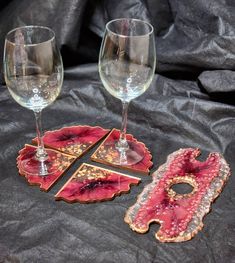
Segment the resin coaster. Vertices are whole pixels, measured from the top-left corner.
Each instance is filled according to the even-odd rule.
[[[19,151],[19,155],[17,158],[17,166],[19,170],[20,175],[24,176],[30,185],[39,185],[41,190],[46,191],[48,191],[53,185],[63,174],[71,165],[76,159],[75,157],[59,152],[55,150],[51,150],[48,158],[48,162],[50,162],[50,160],[57,158],[55,157],[60,157],[60,161],[62,158],[62,166],[60,163],[60,166],[59,171],[51,175],[45,176],[35,176],[28,174],[24,174],[19,164],[20,160],[30,160],[30,165],[34,165],[31,158],[37,148],[37,147],[30,145],[26,145],[23,149]]]
[[[43,138],[44,143],[46,147],[52,148],[62,152],[68,154],[75,156],[78,158],[85,154],[88,150],[94,146],[104,137],[111,131],[97,126],[93,127],[89,126],[72,126],[70,127],[65,127],[58,130],[50,131],[45,132]],[[37,144],[37,138],[33,138],[33,144]]]
[[[130,191],[130,185],[137,185],[141,179],[123,174],[112,171],[95,166],[89,164],[83,163],[79,168],[63,187],[59,191],[55,196],[55,200],[63,200],[70,203],[76,202],[85,203],[104,201],[113,199],[116,196]]]
[[[166,162],[156,171],[152,174],[153,182],[146,186],[142,192],[138,197],[136,204],[129,208],[125,216],[125,222],[129,224],[132,230],[140,233],[144,233],[148,231],[150,223],[155,222],[160,223],[160,227],[155,236],[160,242],[179,242],[189,240],[196,235],[198,231],[202,229],[203,225],[202,219],[210,210],[211,204],[214,200],[221,192],[224,185],[230,174],[230,169],[224,158],[218,153],[211,153],[205,162],[201,162],[195,159],[201,152],[197,149],[187,148],[189,149],[181,149],[169,155]],[[177,193],[172,189],[173,185],[182,183],[191,185],[193,189],[192,193],[183,194]]]
[[[124,166],[126,165],[121,166],[113,164],[112,161],[113,160],[117,157],[116,155],[116,151],[114,151],[111,146],[109,149],[104,147],[105,144],[112,144],[112,142],[116,141],[119,139],[120,131],[116,129],[113,129],[107,137],[98,148],[91,157],[91,160],[97,162],[109,165],[116,167],[122,168],[142,173],[147,174],[149,173],[149,169],[152,167],[153,163],[151,162],[152,156],[149,151],[146,147],[144,143],[140,142],[137,141],[132,135],[128,134],[126,136],[127,140],[135,142],[137,142],[136,151],[137,152],[144,152],[144,158],[136,164],[129,166]]]

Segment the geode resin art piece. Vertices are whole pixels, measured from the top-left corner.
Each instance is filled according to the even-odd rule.
[[[116,140],[117,142],[120,136],[120,131],[116,129],[113,129],[107,137],[98,148],[91,157],[92,161],[102,163],[116,167],[138,172],[146,174],[149,174],[149,170],[152,166],[153,164],[151,160],[152,156],[147,148],[144,143],[138,141],[130,134],[126,134],[126,140],[136,142],[135,147],[136,147],[135,151],[141,153],[143,153],[144,156],[142,160],[135,164],[130,166],[124,166],[126,165],[121,166],[113,164],[113,160],[119,156],[116,155],[118,151],[114,150]],[[103,146],[106,144],[110,144],[111,147],[107,148]]]
[[[84,126],[81,125],[77,126],[64,127],[58,130],[49,131],[45,132],[43,137],[43,141],[46,147],[52,148],[62,152],[68,154],[78,157],[80,157],[86,153],[90,148],[96,145],[103,137],[107,135],[110,130],[104,129],[98,126],[93,127],[89,126]],[[37,144],[37,138],[33,138],[33,143]]]
[[[55,169],[56,171],[58,167],[60,167],[58,171],[51,175],[45,176],[38,176],[27,174],[25,174],[22,170],[20,166],[20,161],[23,161],[27,163],[28,167],[29,167],[33,170],[39,165],[38,161],[33,159],[32,157],[38,147],[30,145],[25,145],[25,147],[19,151],[19,155],[17,158],[17,165],[20,175],[24,176],[30,185],[39,185],[41,190],[46,191],[48,191],[53,185],[63,174],[71,165],[76,159],[75,157],[53,150],[50,151],[48,156],[48,160],[45,161],[49,163],[51,162],[49,161],[55,159],[59,158],[61,162],[56,163],[55,161],[54,165],[49,169]]]
[[[220,194],[225,183],[230,175],[230,169],[224,158],[218,153],[211,153],[205,162],[201,162],[195,159],[201,152],[197,149],[188,148],[186,149],[181,149],[169,155],[166,163],[159,167],[159,169],[152,174],[153,182],[147,185],[138,197],[136,204],[129,208],[125,216],[125,222],[129,224],[132,230],[140,233],[144,233],[148,231],[150,223],[155,222],[159,223],[160,227],[155,236],[160,242],[179,242],[189,240],[203,227],[203,218],[210,210],[211,205],[215,198]],[[172,186],[181,183],[190,184],[193,189],[191,193],[183,194],[179,194],[172,189]]]
[[[120,195],[121,193],[125,193],[129,192],[131,184],[137,185],[141,180],[138,178],[126,175],[102,168],[84,163],[79,168],[63,187],[59,191],[55,196],[56,200],[63,200],[70,203],[76,202],[85,203],[89,203],[93,202],[110,200],[114,198],[114,196]]]

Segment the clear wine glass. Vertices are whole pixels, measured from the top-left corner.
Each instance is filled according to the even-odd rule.
[[[99,71],[102,82],[106,90],[115,97],[121,100],[123,106],[122,121],[119,140],[115,142],[105,144],[104,146],[108,152],[117,151],[113,156],[118,156],[112,160],[112,163],[118,165],[133,165],[141,161],[144,156],[144,152],[139,150],[135,142],[126,140],[127,113],[129,102],[144,93],[149,87],[154,75],[156,63],[156,57],[154,33],[152,25],[144,21],[136,19],[125,18],[113,20],[107,23],[100,51],[99,60]]]
[[[63,66],[60,53],[56,45],[54,32],[50,28],[39,26],[25,26],[14,29],[7,34],[5,39],[4,54],[3,60],[5,80],[10,93],[17,103],[33,111],[35,115],[38,144],[37,150],[31,156],[25,156],[18,165],[22,172],[31,175],[45,176],[56,173],[60,168],[60,158],[52,151],[44,148],[42,137],[41,116],[41,111],[56,99],[60,92],[63,81]]]

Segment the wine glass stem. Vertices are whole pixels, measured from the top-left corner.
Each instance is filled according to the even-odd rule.
[[[127,114],[128,110],[129,102],[122,102],[122,108],[123,106],[122,113],[122,122],[121,127],[120,136],[117,146],[119,148],[123,151],[123,150],[127,150],[129,147],[126,139],[126,135],[127,119]]]
[[[42,138],[42,133],[41,116],[41,111],[35,111],[34,114],[35,114],[36,124],[36,129],[38,145],[36,156],[38,160],[42,162],[46,160],[48,156],[44,148],[44,144]]]

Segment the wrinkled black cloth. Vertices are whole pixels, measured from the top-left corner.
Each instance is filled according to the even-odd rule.
[[[220,93],[229,92],[234,92],[235,94],[235,72],[230,70],[214,70],[212,71],[204,71],[204,72],[200,74],[198,78],[204,88],[209,93],[216,93],[216,92]]]
[[[235,57],[235,2],[231,0],[186,1],[146,0],[113,1],[61,0],[15,0],[9,1],[5,0],[0,2],[0,46],[3,51],[5,33],[15,27],[32,24],[50,26],[56,33],[57,39],[63,58],[65,69],[64,84],[60,95],[54,103],[43,111],[43,122],[44,130],[51,130],[70,125],[99,125],[105,128],[120,127],[121,116],[121,103],[107,92],[102,85],[98,73],[97,64],[100,45],[105,23],[112,19],[120,17],[133,17],[149,21],[154,25],[157,51],[157,67],[156,74],[150,88],[141,96],[130,103],[127,131],[146,144],[153,156],[153,171],[166,161],[167,155],[180,148],[189,147],[199,147],[202,152],[201,160],[205,159],[209,152],[221,152],[234,172],[235,134],[234,77]],[[232,175],[220,196],[212,206],[212,211],[204,219],[204,228],[190,241],[182,243],[160,243],[153,237],[159,226],[152,225],[149,232],[143,235],[133,232],[123,220],[127,208],[134,204],[137,196],[151,180],[151,176],[141,176],[142,182],[138,187],[133,186],[129,194],[124,194],[111,201],[92,204],[68,204],[62,201],[56,202],[53,197],[82,162],[90,162],[89,156],[95,149],[74,164],[48,193],[41,192],[37,187],[29,187],[24,178],[18,175],[15,161],[19,150],[35,136],[34,118],[32,112],[18,105],[10,95],[2,79],[0,92],[0,262],[41,262],[45,263],[110,262],[140,263],[153,262],[159,263],[178,262],[208,262],[212,263],[235,262],[235,207],[234,174]]]

